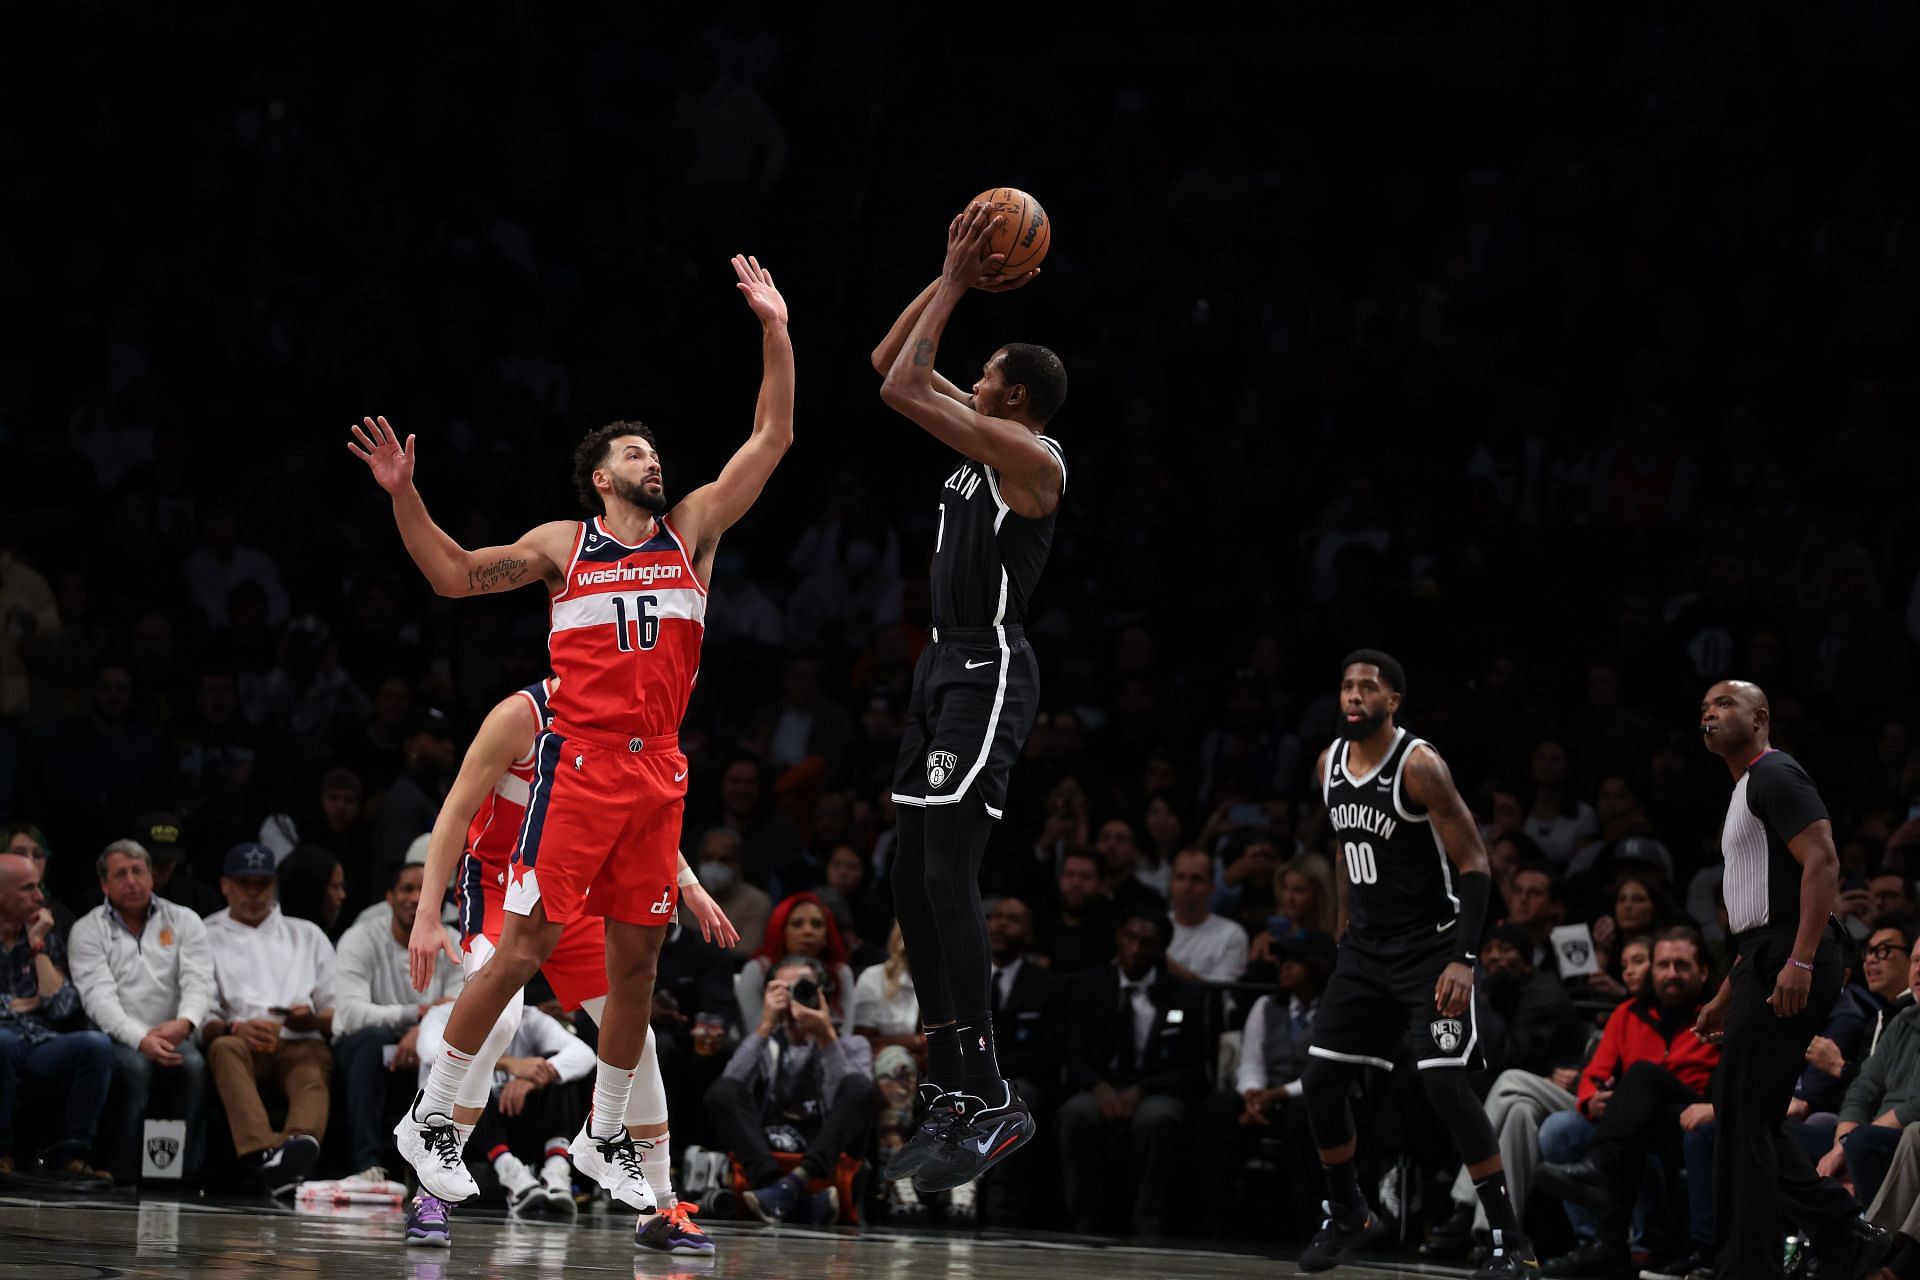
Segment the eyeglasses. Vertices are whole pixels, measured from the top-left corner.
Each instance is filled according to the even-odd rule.
[[[1884,960],[1904,953],[1907,948],[1895,943],[1882,943],[1866,948],[1864,955],[1876,959]]]

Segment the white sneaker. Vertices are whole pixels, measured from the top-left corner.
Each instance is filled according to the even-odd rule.
[[[548,1201],[549,1216],[571,1218],[577,1215],[578,1207],[573,1195],[571,1168],[565,1160],[555,1157],[547,1161],[541,1175],[541,1188]]]
[[[642,1171],[640,1152],[625,1127],[612,1137],[603,1139],[590,1134],[591,1117],[568,1146],[576,1170],[608,1191],[614,1200],[640,1213],[653,1213],[657,1207],[656,1198]]]
[[[545,1209],[544,1187],[523,1162],[510,1153],[503,1153],[494,1162],[493,1167],[508,1201],[508,1210],[511,1217],[523,1216],[531,1208],[537,1213]]]
[[[383,1183],[389,1181],[389,1174],[382,1166],[373,1166],[353,1174],[342,1180],[346,1182]]]
[[[910,1178],[901,1178],[884,1184],[885,1189],[884,1196],[889,1221],[895,1223],[912,1223],[925,1221],[928,1215],[927,1207],[914,1189]]]
[[[462,1158],[460,1138],[451,1117],[440,1113],[416,1118],[416,1110],[421,1104],[424,1092],[417,1092],[414,1102],[401,1117],[394,1130],[398,1150],[415,1172],[421,1185],[429,1194],[446,1203],[455,1204],[478,1195],[478,1187]]]
[[[977,1219],[977,1179],[951,1188],[948,1194],[946,1217],[949,1223],[959,1225],[972,1225]]]

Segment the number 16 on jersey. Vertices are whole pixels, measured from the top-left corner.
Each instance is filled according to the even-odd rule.
[[[659,630],[659,618],[650,609],[658,603],[657,595],[641,595],[632,597],[633,613],[632,621],[638,625],[631,630],[627,596],[616,595],[613,600],[617,630],[617,643],[620,651],[651,650],[656,646]],[[636,646],[634,633],[635,628],[638,633]]]

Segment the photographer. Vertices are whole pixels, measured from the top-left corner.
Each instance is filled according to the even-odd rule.
[[[834,1220],[840,1206],[835,1189],[808,1196],[809,1180],[830,1180],[843,1153],[864,1153],[875,1114],[871,1051],[863,1036],[837,1034],[828,1008],[833,983],[824,965],[811,957],[791,955],[780,961],[767,983],[758,1025],[737,1047],[723,1074],[705,1094],[709,1115],[726,1148],[741,1165],[751,1189],[743,1198],[761,1220],[823,1225]],[[774,1150],[803,1153],[798,1168],[784,1175]]]

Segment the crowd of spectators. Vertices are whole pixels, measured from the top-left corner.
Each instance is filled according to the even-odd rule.
[[[832,1013],[814,1038],[868,1043],[838,1062],[872,1113],[833,1142],[880,1160],[923,1060],[889,942],[890,768],[926,611],[940,450],[879,404],[864,352],[937,265],[944,219],[979,187],[1014,182],[1045,200],[1057,234],[1036,284],[963,307],[941,356],[959,374],[1011,336],[1053,345],[1074,381],[1058,426],[1074,475],[1029,628],[1045,693],[987,862],[1004,1058],[1042,1101],[1044,1138],[977,1202],[886,1209],[1169,1230],[1180,1187],[1204,1182],[1228,1232],[1297,1222],[1231,1211],[1251,1191],[1307,1212],[1295,1063],[1338,919],[1311,760],[1334,733],[1338,657],[1361,642],[1394,650],[1412,676],[1404,720],[1441,748],[1487,832],[1503,907],[1482,996],[1511,1029],[1559,1009],[1552,1042],[1490,1041],[1488,1095],[1509,1157],[1694,1168],[1707,1120],[1687,1102],[1677,1141],[1608,1115],[1665,1116],[1700,1073],[1634,1095],[1637,1065],[1727,961],[1714,849],[1726,782],[1689,730],[1699,692],[1729,674],[1768,688],[1774,742],[1804,762],[1833,808],[1865,1037],[1836,1024],[1802,1096],[1826,1162],[1913,1199],[1911,1106],[1869,1046],[1908,1052],[1909,1015],[1887,1016],[1912,938],[1920,782],[1907,673],[1920,632],[1911,375],[1920,271],[1910,173],[1913,31],[1881,3],[1723,16],[1541,5],[1451,27],[1418,11],[1293,8],[1282,35],[1246,17],[1133,5],[1142,38],[1036,14],[1006,72],[1023,94],[987,140],[979,111],[926,89],[978,73],[928,15],[849,0],[813,12],[742,3],[711,15],[420,6],[386,15],[383,42],[316,28],[297,67],[232,56],[249,31],[215,10],[83,5],[57,15],[110,90],[74,104],[51,59],[0,81],[0,99],[37,125],[0,139],[17,206],[61,215],[0,253],[0,812],[10,822],[0,912],[9,1005],[0,1022],[2,1161],[82,1179],[138,1166],[126,1137],[144,1109],[216,1126],[264,1182],[389,1163],[340,1112],[412,1059],[431,999],[348,985],[349,953],[379,950],[409,893],[408,848],[429,825],[476,716],[545,672],[542,602],[524,591],[452,605],[412,573],[381,496],[342,449],[345,423],[378,411],[420,438],[420,486],[443,526],[467,544],[493,543],[568,510],[566,452],[592,425],[639,414],[659,431],[671,492],[702,481],[747,432],[756,355],[724,259],[755,251],[792,300],[801,392],[796,445],[757,511],[718,552],[701,679],[681,737],[693,768],[683,849],[743,935],[729,957],[675,935],[655,1020],[680,1142],[720,1143],[719,1082],[755,1079],[745,1052],[796,1017],[780,973],[798,955]],[[1381,1098],[1374,1159],[1412,1152],[1438,1189],[1390,1188],[1470,1247],[1415,1097]],[[1668,1202],[1574,1217],[1564,1241],[1600,1259],[1676,1241]],[[300,958],[266,980],[244,957],[268,945]],[[192,1138],[179,1158],[213,1178],[216,1149]],[[18,1100],[57,1082],[70,1101],[24,1111]],[[1579,1033],[1604,1023],[1601,1076]]]

